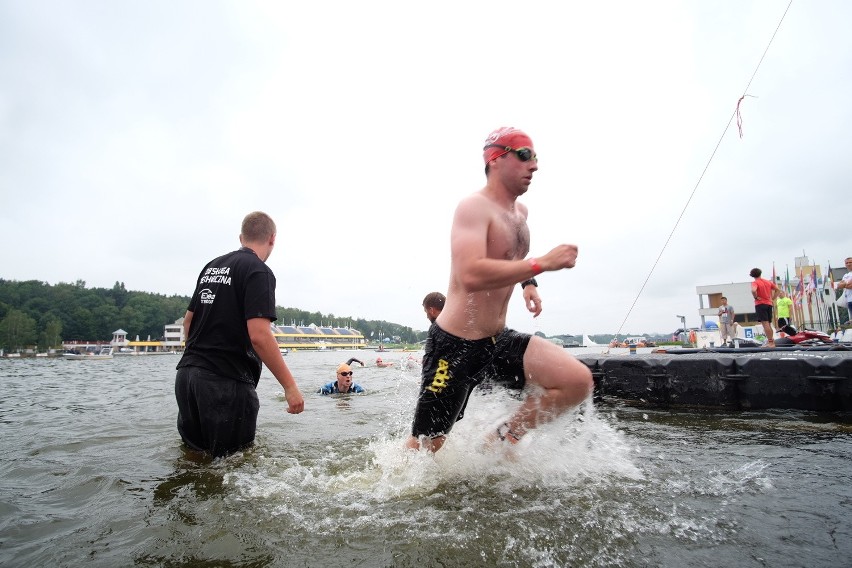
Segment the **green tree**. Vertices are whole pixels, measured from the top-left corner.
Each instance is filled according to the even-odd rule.
[[[95,331],[91,311],[84,307],[77,305],[72,307],[70,315],[67,319],[63,317],[63,326],[66,331],[63,337],[67,340],[83,341],[97,339],[102,339],[95,336]]]
[[[94,335],[90,337],[100,340],[112,337],[112,332],[116,330],[115,323],[118,318],[119,311],[112,303],[111,298],[110,301],[99,305],[90,311],[92,318]]]
[[[39,324],[43,330],[39,335],[39,348],[41,351],[62,346],[62,322],[55,314],[47,314]]]
[[[30,346],[37,340],[42,348],[56,346],[62,340],[107,340],[118,327],[124,329],[130,338],[136,337],[158,339],[162,337],[164,325],[173,322],[183,316],[189,301],[189,297],[176,295],[170,296],[127,290],[122,282],[116,281],[112,288],[86,288],[86,282],[81,280],[53,285],[35,280],[19,282],[0,279],[0,321],[10,315],[13,310],[19,313],[10,320],[10,324],[20,320],[21,313],[35,322],[35,337],[29,337],[25,343]],[[414,343],[424,340],[427,332],[381,320],[369,320],[290,308],[276,307],[279,324],[351,326],[361,332],[368,341],[377,342],[380,336],[404,343]]]
[[[35,320],[21,310],[13,309],[0,322],[0,344],[6,349],[10,351],[19,351],[29,345],[35,345],[37,336]]]
[[[124,283],[116,281],[112,289],[109,293],[109,295],[114,301],[116,307],[120,309],[124,307],[129,299],[130,293],[126,289]]]
[[[142,314],[132,305],[127,305],[120,311],[116,325],[117,327],[134,334],[135,335],[129,337],[132,339],[144,328],[144,319]]]

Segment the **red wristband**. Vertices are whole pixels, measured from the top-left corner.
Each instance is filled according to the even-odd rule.
[[[541,274],[543,271],[542,267],[539,264],[536,258],[529,258],[528,261],[533,271],[533,274],[536,275]]]

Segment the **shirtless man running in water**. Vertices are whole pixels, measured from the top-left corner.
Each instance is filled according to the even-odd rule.
[[[506,329],[507,306],[516,285],[521,282],[526,307],[535,317],[541,313],[541,302],[534,277],[540,273],[574,267],[578,251],[576,245],[560,244],[543,256],[527,259],[530,243],[526,206],[516,200],[528,190],[537,166],[537,159],[531,138],[515,128],[500,128],[487,137],[484,149],[486,184],[484,188],[462,200],[456,210],[451,231],[451,267],[449,287],[444,309],[430,328],[423,361],[422,382],[411,433],[406,446],[413,449],[440,450],[456,420],[460,420],[470,395],[476,385],[487,379],[511,389],[522,389],[527,385],[533,387],[517,411],[491,435],[491,439],[515,443],[529,430],[580,404],[592,392],[593,384],[590,370],[558,346],[545,339]]]

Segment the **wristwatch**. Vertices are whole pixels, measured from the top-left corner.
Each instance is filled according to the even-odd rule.
[[[532,278],[521,282],[521,286],[523,290],[527,285],[532,285],[536,287],[538,287],[537,280],[536,282],[535,278]]]

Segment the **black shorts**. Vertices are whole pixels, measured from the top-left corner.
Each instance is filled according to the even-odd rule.
[[[449,433],[456,421],[461,419],[468,400],[475,386],[486,380],[513,389],[524,389],[526,378],[523,366],[523,357],[532,336],[507,329],[496,336],[477,340],[467,340],[447,333],[434,324],[430,328],[423,359],[422,382],[412,427],[412,435],[435,437]]]
[[[772,322],[772,305],[766,304],[756,304],[755,306],[756,320],[759,322]]]
[[[176,371],[175,394],[178,406],[177,428],[185,444],[195,450],[205,451],[217,457],[233,453],[251,445],[254,441],[259,407],[259,400],[254,386],[248,383],[218,375],[206,369],[194,366],[184,366]]]

